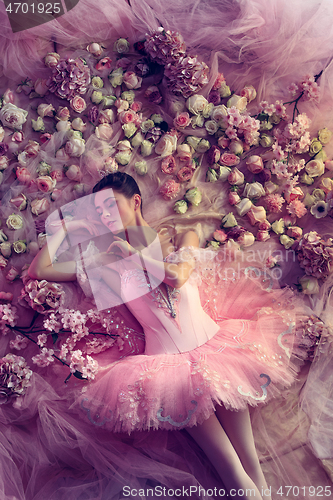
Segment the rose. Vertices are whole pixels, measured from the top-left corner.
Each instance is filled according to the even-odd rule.
[[[134,91],[132,90],[129,90],[122,92],[121,97],[122,100],[126,100],[131,106],[134,103],[135,95]],[[143,104],[137,102],[136,104],[137,104],[141,105],[141,106],[138,107],[141,109],[142,105]],[[138,110],[139,112],[139,109]]]
[[[56,180],[49,176],[39,176],[36,181],[37,187],[39,190],[45,193],[52,191],[56,184]]]
[[[81,113],[86,109],[87,105],[85,99],[78,95],[75,95],[70,101],[70,105],[73,110],[78,113]]]
[[[157,86],[151,86],[149,87],[148,87],[145,93],[145,97],[148,98],[149,102],[156,104],[160,104],[162,100],[163,99]]]
[[[147,162],[145,160],[141,160],[141,161],[136,162],[134,166],[136,171],[138,175],[144,175],[146,174],[148,170],[147,166]]]
[[[11,253],[11,243],[7,241],[5,242],[0,243],[0,251],[3,257],[8,258],[10,257]]]
[[[251,85],[246,85],[241,91],[240,95],[241,97],[245,97],[247,99],[248,103],[255,99],[257,94],[255,88]]]
[[[11,103],[6,103],[0,110],[0,120],[3,126],[5,126],[9,128],[21,130],[23,125],[26,121],[29,112],[18,107]]]
[[[182,144],[178,146],[177,147],[177,157],[178,157],[180,161],[189,161],[192,159],[192,155],[190,146],[187,144]]]
[[[0,142],[2,142],[4,138],[5,134],[5,132],[4,128],[0,126]],[[14,137],[16,133],[17,134],[21,132],[14,132],[14,134],[12,135],[12,140],[16,140],[17,139],[13,139],[13,137]],[[22,134],[22,139],[23,141],[23,132]],[[17,142],[21,142],[22,141],[17,141]]]
[[[260,156],[256,155],[253,155],[249,157],[246,162],[248,170],[252,173],[255,174],[257,174],[262,171],[264,167],[262,158]]]
[[[217,122],[219,122],[224,118],[228,116],[228,111],[225,105],[221,105],[214,107],[214,108],[211,114],[211,118]]]
[[[270,239],[270,235],[269,231],[265,230],[259,230],[256,237],[258,241],[263,242],[268,241],[266,240]]]
[[[35,81],[34,85],[34,89],[37,94],[42,97],[48,92],[48,81],[45,79],[39,78]]]
[[[202,193],[200,192],[198,188],[194,187],[186,191],[185,195],[184,195],[187,201],[189,201],[192,205],[197,206],[199,205],[202,199]]]
[[[310,145],[309,154],[311,156],[313,156],[317,154],[322,150],[322,146],[321,142],[316,139],[313,139]]]
[[[225,78],[223,74],[222,73],[218,73],[218,74],[212,88],[212,90],[219,90],[223,83],[225,83]]]
[[[323,163],[325,163],[325,168],[330,171],[333,171],[333,160],[327,160]]]
[[[191,119],[191,125],[194,130],[197,127],[203,127],[204,121],[204,117],[201,115],[193,115]]]
[[[273,231],[277,234],[283,234],[284,232],[285,226],[285,222],[283,218],[280,219],[275,221],[274,221],[271,226]]]
[[[196,148],[196,152],[200,154],[205,153],[210,147],[211,146],[208,140],[204,139],[201,139]]]
[[[117,68],[116,70],[112,71],[108,78],[110,83],[114,88],[121,85],[123,81],[123,69],[121,68]]]
[[[187,166],[182,167],[177,173],[177,177],[180,182],[185,182],[191,179],[194,171],[192,167],[185,165]]]
[[[208,104],[208,101],[201,95],[199,93],[188,98],[186,102],[186,106],[187,108],[192,114],[197,115],[203,112],[205,108]]]
[[[224,149],[225,149],[232,145],[231,144],[230,139],[223,135],[224,136],[219,137],[218,140],[218,146]],[[230,152],[236,154],[238,154],[235,150],[231,149],[230,148]],[[242,151],[243,153],[243,149],[242,147]],[[240,140],[239,142],[241,142]]]
[[[220,94],[217,90],[213,90],[209,93],[208,98],[209,103],[211,103],[215,106],[220,104],[221,100],[221,98]]]
[[[274,139],[272,136],[265,134],[261,134],[260,137],[260,145],[265,148],[267,148],[271,147],[274,141]]]
[[[79,117],[78,117],[74,119],[71,124],[72,128],[77,131],[84,132],[87,126],[87,124]]]
[[[244,182],[244,174],[237,169],[237,167],[235,167],[228,176],[228,182],[232,185],[236,185],[238,186],[243,184]]]
[[[116,161],[122,165],[126,165],[128,164],[130,160],[132,155],[131,151],[119,151],[115,156]]]
[[[17,278],[19,277],[19,272],[13,265],[8,272],[6,276],[6,278],[7,280],[12,282],[13,281]]]
[[[254,204],[247,214],[248,217],[250,221],[251,225],[255,225],[266,219],[266,212],[263,206],[254,206]]]
[[[4,233],[2,229],[0,231],[0,243],[2,243],[8,240],[8,238],[6,234]]]
[[[316,177],[320,176],[324,174],[325,168],[325,166],[323,162],[315,159],[310,161],[305,165],[305,169],[308,174],[312,177]]]
[[[271,227],[271,225],[269,221],[265,219],[265,220],[260,221],[258,226],[259,230],[261,230],[266,231],[270,229]]]
[[[97,71],[101,71],[105,69],[110,69],[112,62],[111,58],[107,57],[103,57],[105,58],[100,59],[95,66],[95,67]]]
[[[115,159],[116,158],[110,157],[106,159],[104,163],[104,168],[106,173],[114,173],[119,170],[118,165]]]
[[[144,137],[140,131],[136,133],[134,137],[132,137],[131,142],[132,147],[135,147],[133,148],[140,146],[144,139]]]
[[[276,193],[277,190],[278,192],[279,186],[271,181],[267,181],[269,182],[265,182],[265,187],[264,185],[265,192],[267,195]]]
[[[12,213],[8,218],[7,217],[6,224],[9,229],[16,230],[21,229],[23,226],[23,219],[20,215]]]
[[[308,173],[303,173],[300,179],[300,181],[304,184],[308,185],[312,185],[314,182],[314,178],[307,174]]]
[[[305,294],[310,295],[314,294],[319,293],[319,284],[317,278],[310,276],[304,275],[303,277],[298,279],[300,286],[301,284],[302,292]]]
[[[27,201],[26,196],[22,193],[17,196],[11,199],[10,202],[17,208],[21,211],[25,209],[27,205]]]
[[[232,140],[229,145],[229,149],[230,153],[232,153],[236,155],[241,155],[243,152],[243,144],[241,140]],[[220,140],[220,138],[218,142],[219,144]],[[227,145],[226,147],[228,147]]]
[[[239,216],[243,216],[249,212],[253,206],[253,205],[250,199],[246,198],[243,198],[235,207]]]
[[[178,129],[182,129],[187,127],[190,123],[191,122],[189,114],[186,112],[184,112],[179,114],[174,118],[173,123],[174,127]]]
[[[232,212],[230,212],[222,218],[221,224],[221,228],[225,227],[226,228],[237,226],[237,222]]]
[[[98,122],[99,124],[106,123],[112,123],[114,119],[114,111],[111,109],[105,109],[107,110],[102,110],[99,114],[98,118]]]
[[[234,166],[239,164],[240,162],[240,158],[234,154],[232,153],[224,153],[221,155],[220,162],[222,164],[228,166]]]
[[[237,240],[240,245],[244,247],[246,247],[250,246],[254,243],[255,239],[254,235],[250,232],[249,231],[245,231]]]
[[[140,147],[140,152],[143,157],[149,156],[152,153],[153,143],[148,140],[143,140]]]
[[[176,213],[180,214],[184,214],[188,209],[188,205],[186,201],[187,200],[180,200],[176,202],[175,203],[173,208]]]
[[[120,112],[118,115],[118,117],[119,121],[123,124],[132,123],[136,121],[137,117],[137,115],[133,110],[129,109],[130,110]]]
[[[230,96],[231,95],[231,91],[229,86],[227,86],[225,82],[221,85],[221,86],[219,90],[221,97],[222,98],[226,98]]]
[[[180,184],[175,182],[172,178],[171,180],[166,181],[161,187],[159,193],[160,191],[160,193],[166,201],[167,200],[175,198],[178,194],[180,189]]]
[[[326,194],[333,190],[333,181],[331,178],[327,177],[322,179],[319,185],[319,188],[323,190]]]
[[[230,191],[228,196],[228,200],[231,205],[235,205],[239,203],[242,200],[236,191]]]
[[[209,120],[205,122],[205,127],[209,135],[213,135],[217,132],[218,128],[218,125],[216,121],[214,120]]]
[[[171,155],[168,156],[163,158],[162,162],[161,163],[161,168],[162,172],[166,174],[170,174],[170,175],[174,173],[176,168],[176,163],[175,158]]]
[[[46,116],[51,117],[55,116],[54,115],[55,109],[52,104],[49,104],[43,103],[38,105],[37,111],[38,115],[42,117],[42,118]]]
[[[62,195],[62,190],[60,189],[54,189],[51,194],[51,200],[53,201],[57,201]]]
[[[242,97],[235,94],[231,96],[231,97],[227,102],[227,107],[229,108],[234,107],[240,111],[241,112],[245,110],[247,105],[247,99],[246,97]]]
[[[44,59],[44,62],[47,67],[52,68],[56,67],[60,59],[60,55],[57,53],[53,52],[47,54]]]
[[[228,237],[224,230],[218,229],[220,230],[215,230],[213,234],[214,239],[220,243],[224,243],[227,239]]]
[[[213,144],[207,153],[206,157],[209,164],[210,165],[212,165],[218,162],[220,158],[221,154],[221,152],[219,148]]]
[[[41,116],[40,116],[36,119],[38,120],[31,120],[33,130],[37,132],[44,131],[45,129],[45,125],[43,120]]]
[[[142,78],[136,75],[135,72],[131,71],[127,71],[123,76],[123,83],[125,84],[128,89],[138,89],[141,87],[142,83]]]
[[[107,123],[102,123],[104,124],[99,124],[95,129],[95,135],[101,140],[102,140],[109,142],[113,135],[113,129],[111,125]],[[84,151],[84,148],[82,152],[81,155]]]
[[[288,214],[283,217],[283,220],[285,227],[289,227],[295,224],[296,222],[296,216],[294,215]]]
[[[137,130],[137,128],[134,123],[128,123],[123,125],[122,124],[122,128],[124,132],[124,135],[128,138],[132,137],[135,133]]]
[[[85,141],[81,136],[77,136],[75,135],[68,141],[65,146],[65,153],[71,157],[79,157],[84,153],[85,149]],[[74,134],[79,133],[77,134],[81,134],[78,132],[74,132]]]
[[[287,230],[287,234],[288,236],[297,240],[301,239],[303,233],[302,228],[301,228],[297,226],[289,226]]]
[[[98,89],[103,88],[104,84],[104,83],[101,77],[97,76],[96,76],[94,77],[93,77],[91,82],[93,87],[96,89]]]
[[[103,47],[98,43],[94,42],[92,43],[91,43],[87,46],[86,50],[92,54],[93,54],[94,57],[100,57],[103,51]]]
[[[23,167],[18,167],[16,170],[16,176],[19,182],[23,183],[24,184],[28,184],[31,180],[31,175],[27,168]]]
[[[40,199],[36,198],[31,203],[31,210],[33,214],[38,216],[39,215],[47,211],[50,207],[50,202],[45,198]]]
[[[40,148],[40,147],[39,143],[35,141],[30,140],[24,149],[24,150],[30,158],[31,157],[35,157],[38,155]]]
[[[14,242],[13,243],[13,248],[16,254],[24,253],[25,252],[27,248],[26,243],[24,240],[18,240]]]
[[[66,175],[70,180],[75,181],[80,181],[81,177],[81,172],[80,167],[74,164],[72,165],[70,165],[66,171]]]
[[[157,143],[155,147],[155,153],[160,156],[163,157],[171,155],[176,149],[177,143],[177,137],[173,135],[169,134],[163,134],[165,135],[161,137]]]
[[[325,127],[318,132],[318,137],[319,141],[323,144],[327,144],[330,140],[332,136],[332,132]]]
[[[97,104],[101,103],[104,97],[102,92],[100,91],[94,91],[91,96],[90,98],[91,98],[92,103]]]
[[[287,249],[291,248],[295,241],[293,238],[291,238],[285,234],[282,234],[280,237],[280,243]]]
[[[288,203],[289,203],[293,200],[297,199],[301,199],[304,197],[304,193],[300,187],[297,186],[291,189],[293,190],[290,191],[285,191],[285,198]]]
[[[113,49],[114,51],[119,53],[122,54],[129,52],[130,46],[130,45],[127,39],[123,38],[119,38],[114,44]]]
[[[263,196],[265,196],[265,191],[261,183],[257,182],[253,182],[255,183],[247,183],[245,186],[244,193],[243,191],[243,196],[250,198],[259,198]]]
[[[71,130],[71,123],[68,121],[60,121],[56,124],[56,128],[58,132],[65,132]]]

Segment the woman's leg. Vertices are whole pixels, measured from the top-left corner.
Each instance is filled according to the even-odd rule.
[[[186,429],[187,431],[204,451],[216,469],[223,482],[226,489],[230,492],[231,489],[240,490],[244,490],[238,495],[232,494],[233,498],[238,499],[244,499],[249,498],[259,500],[263,499],[257,487],[253,481],[245,471],[241,462],[231,442],[215,414],[213,414],[200,425],[195,426]]]
[[[266,490],[266,494],[268,492],[267,484],[263,474],[255,447],[250,417],[248,408],[243,411],[231,411],[222,406],[218,405],[216,408],[216,415],[232,444],[246,472],[256,485],[261,493]],[[264,500],[269,500],[271,499],[270,495],[263,495]]]

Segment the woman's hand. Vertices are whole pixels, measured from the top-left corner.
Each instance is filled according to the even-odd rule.
[[[50,224],[47,229],[54,233],[62,227],[67,232],[76,232],[76,234],[86,234],[87,230],[92,236],[99,236],[98,226],[103,225],[100,221],[91,221],[84,219],[78,219],[68,220],[64,219],[64,220],[55,221]]]
[[[114,238],[118,241],[114,241],[108,248],[106,252],[107,253],[113,253],[123,258],[125,258],[134,254],[139,254],[139,251],[135,249],[135,248],[126,241],[119,237],[114,235]]]

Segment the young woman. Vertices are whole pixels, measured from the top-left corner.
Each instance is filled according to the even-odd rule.
[[[128,357],[103,367],[99,376],[78,399],[77,403],[93,424],[118,432],[153,429],[186,430],[204,451],[215,467],[226,489],[236,498],[267,498],[271,497],[257,456],[252,433],[248,407],[279,393],[282,385],[288,385],[293,381],[296,371],[290,360],[290,353],[282,337],[290,335],[295,324],[291,308],[286,305],[287,291],[264,289],[258,279],[249,277],[246,269],[226,278],[217,253],[199,248],[199,239],[195,231],[190,230],[165,240],[149,226],[142,216],[141,193],[134,179],[127,174],[118,172],[102,179],[93,189],[92,206],[99,218],[97,223],[85,220],[73,220],[58,228],[49,241],[34,259],[29,269],[31,278],[58,281],[76,280],[78,264],[74,261],[54,263],[54,257],[67,232],[88,231],[92,237],[97,236],[99,227],[106,227],[113,235],[114,240],[105,253],[89,249],[83,260],[85,272],[108,285],[110,292],[120,299],[143,326],[146,344],[144,354]]]

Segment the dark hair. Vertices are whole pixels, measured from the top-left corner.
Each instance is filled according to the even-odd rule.
[[[117,172],[109,174],[101,179],[93,188],[92,192],[95,193],[105,188],[111,188],[120,193],[124,195],[126,198],[131,199],[134,194],[139,194],[141,198],[140,210],[142,216],[142,197],[141,192],[137,183],[133,177],[126,173],[117,171]]]

